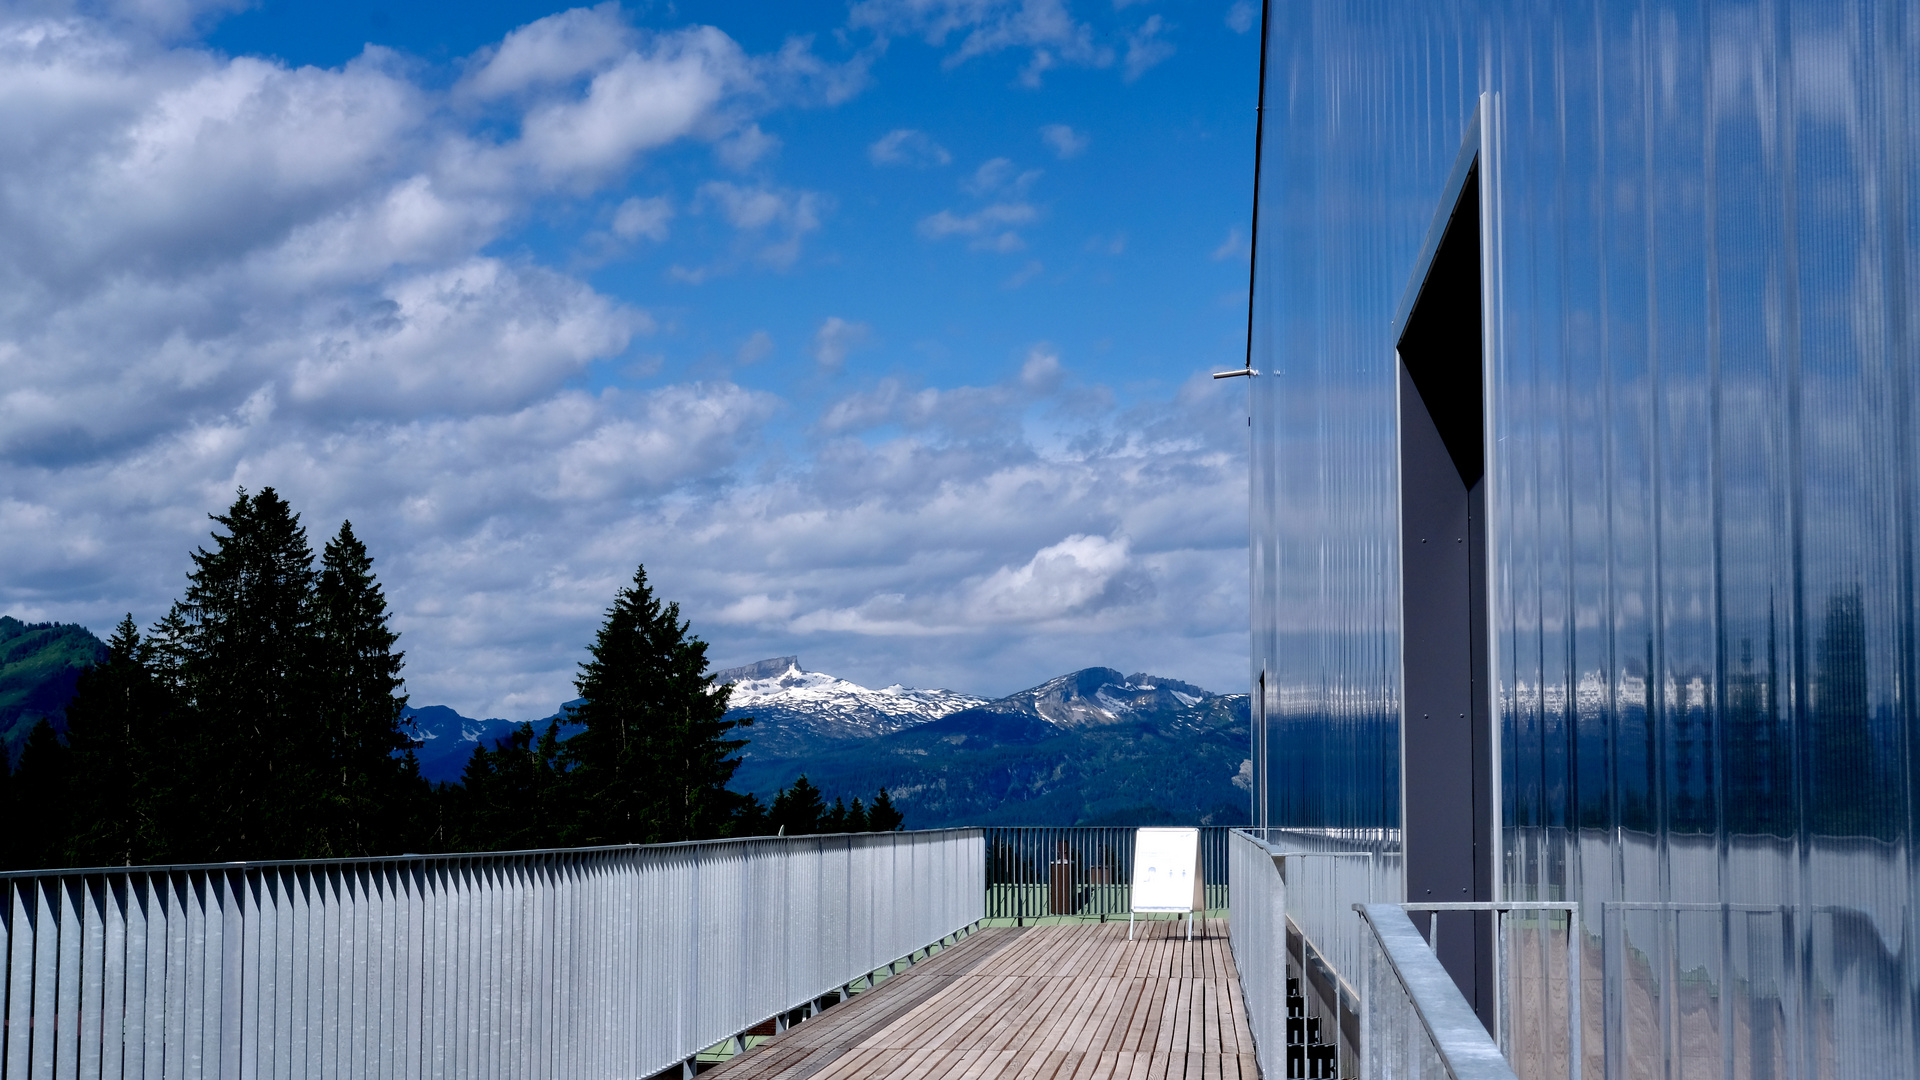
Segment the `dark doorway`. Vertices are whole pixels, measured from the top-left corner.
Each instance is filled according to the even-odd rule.
[[[1493,877],[1487,594],[1485,575],[1485,489],[1480,218],[1477,163],[1469,170],[1399,341],[1403,671],[1403,838],[1409,902],[1491,901]],[[1491,1031],[1493,1018],[1492,923],[1490,916],[1458,913],[1443,916],[1439,958]]]

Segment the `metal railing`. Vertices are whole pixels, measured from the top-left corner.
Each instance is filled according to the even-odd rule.
[[[1495,920],[1492,937],[1494,977],[1493,1040],[1512,1070],[1523,1080],[1578,1080],[1582,1055],[1581,947],[1579,905],[1574,902],[1428,902],[1397,905],[1416,919],[1425,914],[1427,948],[1437,956],[1444,913],[1489,914]],[[1354,904],[1357,913],[1366,905]]]
[[[1235,829],[1230,840],[1230,875],[1237,897],[1229,918],[1230,942],[1261,1076],[1277,1078],[1287,1076],[1286,1061],[1287,898],[1285,884],[1267,846],[1250,833]]]
[[[1080,826],[1076,827],[991,827],[984,829],[986,852],[986,917],[1024,920],[1053,916],[1126,916],[1130,910],[1135,827]],[[1200,849],[1207,907],[1213,911],[1227,908],[1229,895],[1227,827],[1202,827]]]
[[[1397,1080],[1517,1080],[1507,1061],[1403,908],[1394,904],[1356,904],[1354,908],[1366,927],[1367,960],[1361,970],[1361,1077]]]
[[[1332,1020],[1343,1077],[1519,1077],[1523,1080],[1576,1080],[1582,1058],[1581,957],[1578,905],[1570,902],[1376,903],[1401,893],[1395,853],[1367,849],[1368,839],[1235,830],[1232,845],[1233,880],[1238,899],[1230,924],[1235,960],[1263,1074],[1284,1077],[1287,1048],[1286,988],[1290,978],[1315,989],[1307,998],[1322,1011],[1322,1032]],[[1490,1036],[1434,954],[1444,913],[1476,913],[1493,918],[1494,1034]],[[1395,952],[1403,923],[1423,954],[1410,958]],[[1490,1050],[1504,1071],[1486,1072],[1480,1059]],[[1426,926],[1432,946],[1414,926],[1416,920]],[[1357,1073],[1346,1063],[1357,1052]],[[1318,850],[1291,850],[1305,842]]]
[[[0,874],[0,1080],[355,1077],[644,1077],[672,1067],[727,1037],[822,996],[983,918],[985,850],[979,829],[838,835],[475,855]]]

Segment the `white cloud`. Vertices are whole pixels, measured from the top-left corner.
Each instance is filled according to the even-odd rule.
[[[1022,198],[1042,174],[1041,170],[1019,170],[1010,159],[999,157],[986,161],[968,178],[962,182],[962,187],[970,193],[983,197],[994,196],[1015,199]]]
[[[1250,0],[1234,0],[1225,17],[1225,23],[1236,34],[1245,34],[1255,26],[1258,20],[1258,7]]]
[[[1068,125],[1055,123],[1043,126],[1040,130],[1041,138],[1054,152],[1059,159],[1064,160],[1076,157],[1085,152],[1090,143],[1090,137],[1083,133],[1077,133]]]
[[[514,271],[496,259],[474,258],[454,267],[396,281],[379,301],[377,318],[359,320],[337,329],[320,325],[287,344],[288,399],[360,415],[510,408],[554,387],[591,360],[623,352],[632,334],[652,330],[650,318],[626,310],[574,280],[530,267]]]
[[[1064,374],[1057,351],[1049,344],[1041,343],[1030,348],[1020,373],[1020,383],[1029,390],[1041,393],[1050,393],[1057,388]]]
[[[961,183],[962,189],[979,198],[993,200],[966,213],[944,209],[921,219],[916,230],[925,238],[936,240],[957,236],[969,237],[969,248],[1005,254],[1021,250],[1027,245],[1017,228],[1038,220],[1041,211],[1025,199],[1029,190],[1042,174],[1040,170],[1019,170],[1010,159],[1002,157],[985,162]]]
[[[1239,229],[1235,226],[1231,228],[1221,243],[1212,251],[1210,258],[1215,261],[1224,261],[1228,259],[1246,257],[1246,243]]]
[[[190,553],[239,485],[281,489],[318,541],[349,516],[373,550],[407,652],[409,693],[477,715],[540,716],[571,695],[570,678],[609,600],[641,561],[729,662],[803,648],[811,664],[869,681],[907,678],[999,693],[1088,662],[1166,666],[1197,679],[1238,677],[1230,643],[1245,636],[1245,468],[1240,399],[1201,379],[1174,398],[1122,413],[1037,345],[1001,384],[937,388],[864,382],[816,410],[722,380],[670,375],[649,391],[598,388],[621,375],[661,379],[663,355],[685,342],[674,321],[639,353],[656,317],[519,252],[513,229],[563,202],[608,245],[669,238],[681,247],[716,222],[731,251],[685,273],[702,277],[746,262],[790,266],[831,209],[827,196],[767,182],[712,181],[683,201],[627,194],[634,162],[672,147],[747,147],[759,116],[785,101],[829,102],[862,86],[865,56],[831,64],[795,40],[774,56],[749,56],[716,31],[640,32],[604,6],[531,23],[474,60],[452,89],[378,48],[337,69],[299,68],[183,47],[103,21],[0,13],[0,221],[0,544],[0,612],[108,627],[125,611],[150,624],[178,594]],[[927,234],[1009,246],[1039,214],[1011,163],[972,173],[970,203],[924,222]],[[767,356],[771,334],[719,338],[745,364]],[[844,320],[814,344],[856,349],[859,324]],[[880,624],[905,627],[898,641],[871,633]]]
[[[736,360],[743,365],[750,365],[758,362],[772,353],[775,347],[773,339],[769,333],[763,329],[754,331],[740,346],[736,354]]]
[[[944,62],[949,68],[979,56],[1010,49],[1028,49],[1030,58],[1020,77],[1023,84],[1038,87],[1044,72],[1061,63],[1097,68],[1110,66],[1114,60],[1113,50],[1096,42],[1091,27],[1073,18],[1064,0],[860,0],[850,10],[849,25],[881,35],[914,35],[937,47],[944,47],[952,37],[959,40]]]
[[[963,216],[945,209],[923,219],[917,227],[922,236],[936,240],[954,236],[970,237],[974,248],[1005,253],[1022,249],[1025,241],[1009,226],[1025,225],[1038,219],[1038,210],[1028,203],[995,203]]]
[[[967,612],[977,621],[993,623],[1040,621],[1074,615],[1105,596],[1109,585],[1129,566],[1129,540],[1074,534],[1035,553],[1025,564],[1017,568],[1003,567],[971,587]]]
[[[825,319],[814,335],[813,344],[813,354],[822,368],[835,372],[842,368],[849,353],[867,342],[871,335],[871,328],[863,323],[848,321],[836,315]]]
[[[713,117],[726,94],[749,80],[746,58],[737,45],[723,33],[709,26],[651,36],[640,49],[628,52],[592,78],[583,97],[569,97],[538,105],[527,113],[521,124],[521,155],[542,176],[551,179],[594,179],[627,164],[635,155],[693,134]]]
[[[737,171],[746,171],[765,157],[777,151],[781,143],[779,139],[763,131],[757,123],[750,123],[716,145],[716,154],[726,166]]]
[[[591,8],[576,8],[536,20],[509,33],[498,46],[481,51],[459,88],[464,95],[485,99],[514,94],[567,82],[603,68],[630,49],[635,35],[615,3],[608,2]]]
[[[724,181],[710,181],[699,188],[699,207],[717,209],[722,217],[744,236],[755,260],[778,269],[788,268],[797,260],[804,236],[820,227],[822,217],[829,205],[828,199],[820,193],[785,189],[764,185],[742,185]]]
[[[1156,14],[1150,16],[1137,28],[1126,35],[1128,44],[1123,65],[1123,77],[1128,83],[1137,80],[1148,70],[1172,56],[1176,50],[1174,45],[1161,36],[1168,28],[1161,16]]]
[[[935,142],[925,132],[903,128],[892,130],[871,144],[868,151],[869,160],[876,165],[909,165],[921,168],[943,166],[951,162],[952,156],[946,149]]]
[[[669,198],[657,197],[632,197],[622,202],[615,212],[612,224],[614,234],[624,240],[632,240],[642,237],[661,242],[668,237],[669,225],[675,212]]]

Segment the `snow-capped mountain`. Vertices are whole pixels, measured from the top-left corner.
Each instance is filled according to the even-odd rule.
[[[1217,696],[1197,686],[1177,680],[1140,673],[1125,675],[1114,669],[1098,667],[1076,671],[990,703],[989,709],[997,713],[1015,713],[1042,718],[1063,729],[1114,724],[1145,714],[1163,714],[1191,707]]]
[[[740,733],[751,740],[743,755],[785,757],[809,751],[821,740],[861,739],[884,735],[984,704],[985,699],[941,689],[915,689],[896,684],[875,690],[828,674],[804,670],[794,655],[715,672],[715,684],[733,683],[729,706],[729,717],[753,717],[753,727]]]

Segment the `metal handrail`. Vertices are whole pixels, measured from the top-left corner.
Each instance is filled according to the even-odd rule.
[[[1381,953],[1411,1005],[1444,1069],[1452,1080],[1518,1080],[1506,1058],[1412,922],[1404,906],[1397,904],[1354,904],[1354,909],[1372,932]],[[1375,1012],[1370,964],[1362,970],[1367,1004],[1362,1011],[1362,1076],[1375,1075],[1369,1066],[1376,1051],[1371,1028]]]
[[[499,853],[7,872],[0,880],[0,1076],[100,1078],[173,1070],[174,1062],[202,1061],[209,1075],[325,1074],[361,1068],[396,1077],[489,1072],[497,1078],[651,1075],[978,922],[983,915],[984,844],[977,828],[911,833],[843,834]]]
[[[1580,990],[1581,964],[1578,933],[1580,904],[1572,901],[1484,901],[1480,902],[1410,902],[1397,905],[1409,912],[1426,912],[1435,915],[1429,921],[1427,940],[1431,951],[1438,957],[1439,941],[1439,912],[1451,911],[1502,913],[1516,911],[1559,911],[1568,913],[1568,977],[1569,1063],[1578,1063],[1581,1059],[1581,997]],[[1495,1020],[1494,1041],[1504,1052],[1509,1048],[1506,1027],[1508,1008],[1506,979],[1495,978],[1496,1005],[1493,1011]],[[1493,938],[1495,972],[1505,973],[1504,936],[1496,929]],[[1578,1075],[1577,1066],[1569,1069],[1570,1078]]]

